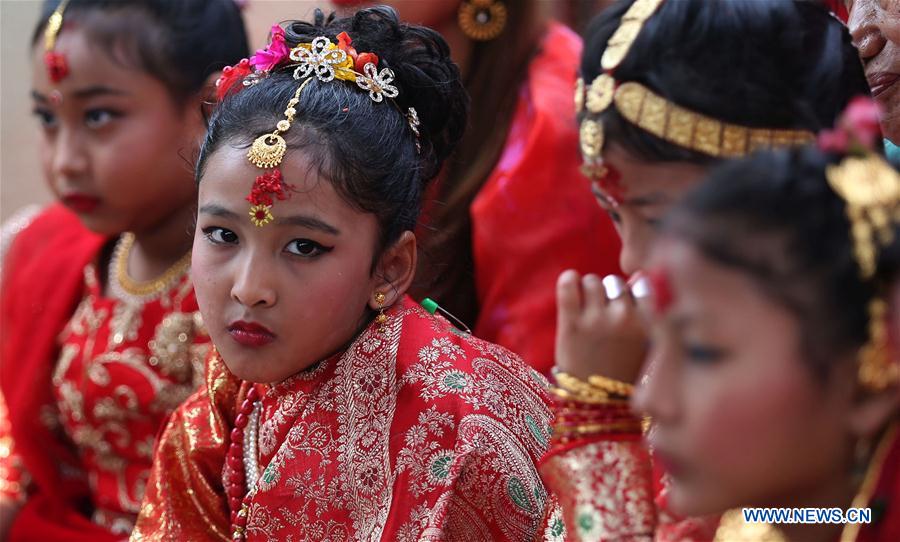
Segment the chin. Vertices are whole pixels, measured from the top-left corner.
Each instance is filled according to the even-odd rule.
[[[719,514],[736,506],[719,500],[711,491],[703,491],[698,488],[691,488],[675,479],[670,479],[667,502],[670,511],[680,516],[700,517],[708,515]]]

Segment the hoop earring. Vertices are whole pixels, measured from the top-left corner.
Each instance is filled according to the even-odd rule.
[[[458,24],[465,35],[475,41],[491,41],[501,34],[506,25],[507,15],[507,7],[499,0],[465,0],[460,6],[458,12]]]
[[[385,313],[385,309],[383,305],[386,299],[386,295],[382,292],[376,292],[374,298],[375,302],[376,302],[380,309],[378,314],[375,319],[376,329],[380,332],[385,332],[385,325],[388,319],[387,315]]]

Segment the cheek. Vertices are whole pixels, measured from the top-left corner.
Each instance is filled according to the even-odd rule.
[[[780,494],[799,479],[815,479],[815,472],[826,472],[834,467],[824,467],[832,461],[821,453],[823,446],[828,448],[828,438],[822,433],[823,403],[810,376],[805,373],[805,368],[785,369],[791,365],[799,365],[800,360],[784,360],[779,364],[759,363],[760,357],[740,363],[735,360],[733,367],[720,367],[721,374],[712,377],[688,379],[690,389],[703,391],[686,396],[687,427],[686,442],[690,447],[688,455],[693,457],[695,468],[703,470],[699,478],[711,494],[717,495],[730,506],[751,503],[768,495]]]
[[[194,238],[194,245],[191,262],[191,278],[200,309],[205,321],[210,322],[217,321],[221,316],[221,309],[223,305],[222,297],[230,294],[224,271],[225,267],[214,261],[211,253],[206,245],[207,241],[202,234]]]

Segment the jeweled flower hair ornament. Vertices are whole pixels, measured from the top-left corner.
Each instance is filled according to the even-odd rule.
[[[376,103],[384,102],[386,98],[403,113],[414,136],[417,151],[421,151],[418,113],[411,106],[404,111],[392,100],[400,94],[398,88],[392,84],[395,76],[390,68],[378,69],[379,59],[376,54],[369,52],[358,53],[352,45],[352,39],[345,31],[337,35],[337,45],[325,36],[318,36],[309,43],[301,43],[290,49],[286,43],[284,29],[279,25],[273,25],[269,45],[255,54],[251,59],[243,59],[235,66],[225,68],[216,85],[219,100],[254,84],[275,70],[293,69],[293,78],[302,81],[284,111],[284,119],[278,121],[273,131],[256,137],[247,154],[248,160],[256,167],[271,171],[257,177],[247,201],[251,202],[250,217],[255,226],[264,226],[274,219],[271,209],[275,199],[282,200],[289,198],[293,187],[284,182],[279,167],[288,148],[282,134],[288,131],[294,121],[301,94],[311,80],[315,78],[322,82],[340,80],[354,83],[360,89],[367,92],[371,100]]]
[[[600,114],[613,106],[629,122],[670,143],[714,157],[731,158],[743,156],[757,149],[801,145],[814,141],[814,133],[803,130],[752,128],[722,122],[709,116],[694,112],[675,104],[635,81],[617,81],[614,76],[615,70],[627,56],[647,20],[661,7],[665,0],[636,0],[623,15],[619,26],[610,38],[601,60],[601,67],[605,70],[588,84],[579,77],[575,90],[575,113],[587,112],[582,117],[580,135],[584,175],[601,181],[611,169],[603,164],[601,153],[605,140]]]
[[[850,223],[855,259],[860,269],[860,278],[871,281],[875,275],[879,250],[893,241],[895,228],[900,222],[900,174],[879,155],[870,149],[880,135],[877,106],[869,98],[857,98],[851,102],[835,130],[823,132],[818,139],[820,148],[825,151],[847,154],[839,164],[826,166],[826,177],[830,187],[846,202],[846,212]],[[887,323],[888,305],[885,292],[881,291],[869,304],[869,340],[859,353],[859,382],[868,389],[879,391],[900,382],[900,363],[893,357],[889,347]]]

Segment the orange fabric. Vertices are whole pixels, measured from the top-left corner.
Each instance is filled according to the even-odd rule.
[[[388,311],[389,320],[380,332],[373,323],[347,350],[275,386],[256,385],[262,396],[258,430],[260,476],[255,494],[248,498],[247,540],[384,540],[407,542],[426,540],[471,540],[522,541],[534,539],[550,503],[534,465],[548,442],[550,414],[547,404],[546,381],[509,351],[457,331],[444,320],[430,315],[408,298]],[[249,384],[239,382],[214,355],[208,368],[208,384],[178,409],[161,437],[145,502],[131,540],[224,540],[231,536],[231,511],[225,491],[241,473],[226,459],[235,417]],[[242,483],[235,486],[246,495],[248,488]]]
[[[471,208],[476,287],[480,309],[474,332],[477,336],[506,347],[521,355],[532,367],[547,375],[553,364],[556,319],[555,284],[560,273],[569,268],[602,276],[619,272],[618,261],[620,241],[610,220],[595,202],[588,181],[580,172],[581,159],[578,153],[578,137],[573,104],[574,86],[582,47],[580,38],[561,24],[551,24],[538,54],[530,64],[527,83],[519,90],[520,97],[504,150],[493,172],[480,191]]]

